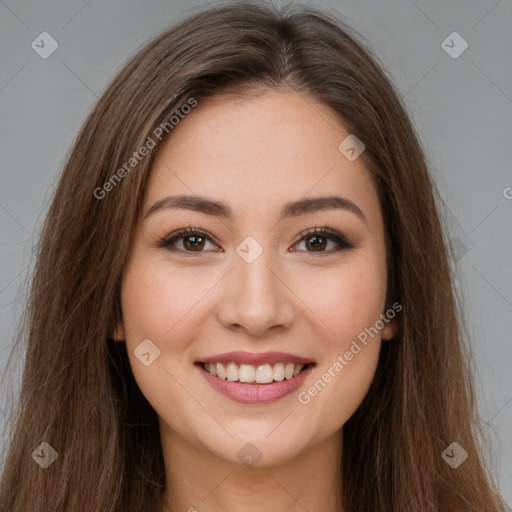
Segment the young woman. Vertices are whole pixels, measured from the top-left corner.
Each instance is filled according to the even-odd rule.
[[[309,8],[276,9],[265,5],[231,4],[198,13],[158,37],[135,56],[113,80],[86,121],[66,162],[43,228],[27,314],[27,350],[23,382],[0,488],[0,510],[13,512],[74,511],[307,511],[351,512],[504,511],[504,506],[485,466],[477,436],[478,424],[461,323],[433,184],[422,149],[394,87],[356,33],[339,20]]]

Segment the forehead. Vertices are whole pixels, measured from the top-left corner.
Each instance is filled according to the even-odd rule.
[[[218,96],[199,102],[197,107],[179,123],[161,145],[154,161],[147,192],[146,205],[151,204],[168,194],[202,195],[228,202],[237,213],[250,207],[253,215],[280,206],[287,201],[310,196],[341,194],[355,202],[370,214],[378,207],[378,196],[372,179],[361,158],[351,161],[339,150],[340,143],[350,135],[331,109],[309,97],[298,93],[269,90],[260,94],[243,98],[228,96]]]

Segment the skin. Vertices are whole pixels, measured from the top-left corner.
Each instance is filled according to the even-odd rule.
[[[309,389],[365,329],[373,325],[385,311],[386,280],[385,233],[376,187],[360,158],[350,162],[337,148],[348,134],[330,108],[294,91],[269,90],[242,100],[227,96],[204,100],[171,132],[158,151],[150,176],[142,216],[156,201],[173,194],[199,195],[228,203],[234,212],[233,221],[185,209],[160,209],[139,223],[123,277],[121,297],[123,317],[113,337],[125,343],[138,387],[158,413],[166,472],[168,503],[176,503],[174,510],[223,511],[335,511],[342,439],[341,429],[365,397],[375,372],[382,340],[390,340],[396,333],[395,320],[388,323],[306,406],[298,402],[297,393]],[[257,353],[276,350],[312,359],[317,363],[301,389],[275,402],[266,404],[239,404],[220,394],[201,376],[193,361],[234,349]],[[364,212],[366,223],[351,211],[331,209],[279,220],[281,206],[288,201],[336,194],[351,200]],[[345,235],[356,247],[333,252],[337,243],[329,238],[319,253],[300,233],[307,229],[327,226]],[[186,235],[174,243],[175,251],[157,246],[159,240],[177,229],[192,226],[216,238],[195,251]],[[235,250],[248,235],[255,238],[264,251],[253,263],[247,263]],[[145,367],[133,353],[143,339],[149,339],[160,349],[160,356]],[[252,468],[241,463],[236,453],[250,441],[263,454]]]

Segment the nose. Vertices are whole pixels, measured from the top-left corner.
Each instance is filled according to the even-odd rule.
[[[293,294],[282,273],[274,269],[272,263],[267,256],[268,252],[264,251],[253,263],[248,263],[236,255],[234,263],[234,267],[224,281],[221,300],[218,306],[218,318],[222,325],[228,329],[245,330],[252,335],[261,336],[271,330],[284,329],[290,326],[294,317],[294,310],[292,300]]]

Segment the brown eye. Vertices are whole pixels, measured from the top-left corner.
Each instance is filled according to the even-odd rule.
[[[177,251],[193,253],[197,253],[204,252],[205,244],[210,243],[214,244],[212,238],[198,230],[193,228],[184,228],[179,230],[178,230],[158,242],[157,246],[161,248],[166,248],[172,251]],[[181,242],[181,247],[178,246],[177,242]]]
[[[196,249],[200,250],[204,247],[205,241],[205,239],[201,236],[203,235],[189,235],[184,237],[180,238],[184,241],[184,247],[188,250],[190,250],[195,251]]]
[[[314,235],[305,239],[306,241],[306,246],[309,250],[310,247],[313,251],[323,251],[325,248],[327,244],[327,237],[323,237],[318,235]]]
[[[354,247],[354,244],[350,243],[342,234],[332,230],[324,228],[315,228],[302,233],[301,232],[302,237],[299,242],[305,242],[306,252],[329,253],[336,252],[345,249],[350,249]],[[325,250],[329,243],[330,242],[334,243],[335,248],[331,250]]]
[[[157,247],[164,248],[173,251],[187,253],[191,254],[196,253],[206,252],[205,246],[209,243],[218,247],[210,236],[195,228],[181,228],[158,242]],[[345,249],[350,249],[354,247],[342,234],[330,229],[324,228],[315,228],[301,233],[301,238],[298,243],[304,242],[306,247],[306,252],[310,252],[328,254]],[[330,243],[334,244],[333,248],[328,249]],[[177,244],[181,241],[181,247]]]

